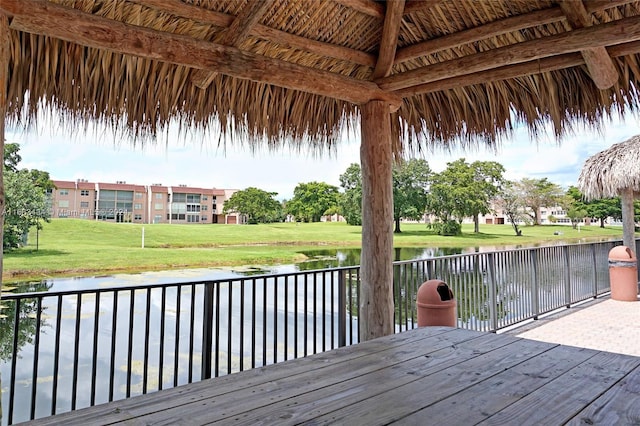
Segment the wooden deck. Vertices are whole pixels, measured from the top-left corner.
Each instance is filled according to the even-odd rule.
[[[631,356],[527,340],[511,336],[440,327],[426,327],[321,354],[102,405],[37,420],[33,424],[132,424],[195,425],[219,422],[225,424],[360,424],[495,424],[640,424],[640,357]]]

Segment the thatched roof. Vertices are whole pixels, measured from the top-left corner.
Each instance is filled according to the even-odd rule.
[[[622,189],[631,189],[636,193],[640,193],[640,134],[623,142],[614,144],[609,148],[594,155],[586,160],[578,179],[578,187],[587,200],[605,198],[610,198],[619,196]]]
[[[377,1],[359,0],[0,0],[0,12],[7,13],[11,30],[8,93],[10,124],[26,123],[35,118],[37,109],[60,111],[67,125],[75,127],[92,120],[146,139],[174,123],[184,128],[209,130],[214,141],[221,129],[239,142],[267,142],[271,146],[287,144],[325,149],[334,146],[346,126],[359,116],[359,105],[372,99],[384,99],[399,107],[393,121],[404,149],[421,150],[436,145],[485,143],[492,145],[522,122],[534,133],[550,120],[557,135],[563,134],[577,120],[596,126],[612,114],[636,109],[640,74],[640,1],[594,1],[474,0]]]

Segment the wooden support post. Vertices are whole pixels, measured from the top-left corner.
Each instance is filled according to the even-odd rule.
[[[623,244],[636,253],[635,236],[634,203],[634,192],[632,188],[625,188],[620,191],[622,210],[623,232]]]
[[[360,154],[362,167],[362,233],[360,305],[359,310],[360,333],[359,338],[360,342],[394,333],[393,273],[393,236],[392,141],[390,106],[388,102],[373,100],[361,106],[361,133],[362,137]]]
[[[10,31],[8,18],[6,14],[0,13],[0,151],[4,153],[5,135],[5,120],[7,112],[7,101],[8,95],[7,93],[9,85],[8,81],[9,77],[9,64],[11,51],[10,40]],[[3,165],[0,169],[0,294],[2,290],[3,258],[3,235],[5,204],[4,175]]]

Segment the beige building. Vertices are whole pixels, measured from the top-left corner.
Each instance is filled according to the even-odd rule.
[[[160,184],[144,185],[128,184],[122,181],[114,183],[95,183],[80,179],[76,181],[52,180],[56,188],[49,193],[52,210],[51,218],[71,218],[101,220],[115,222],[138,223],[163,223],[184,224],[209,223],[233,224],[245,222],[237,214],[222,215],[224,203],[237,190],[189,187],[185,185],[167,186]]]

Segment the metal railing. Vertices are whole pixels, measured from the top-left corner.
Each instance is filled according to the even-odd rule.
[[[3,425],[63,412],[300,357],[356,343],[358,339],[359,266],[198,282],[145,285],[89,290],[3,294],[0,325]],[[458,326],[481,331],[495,331],[554,310],[609,292],[608,252],[617,242],[606,242],[457,255],[394,263],[395,329],[400,332],[417,326],[416,293],[421,283],[432,278],[442,279],[450,285],[457,301]]]

